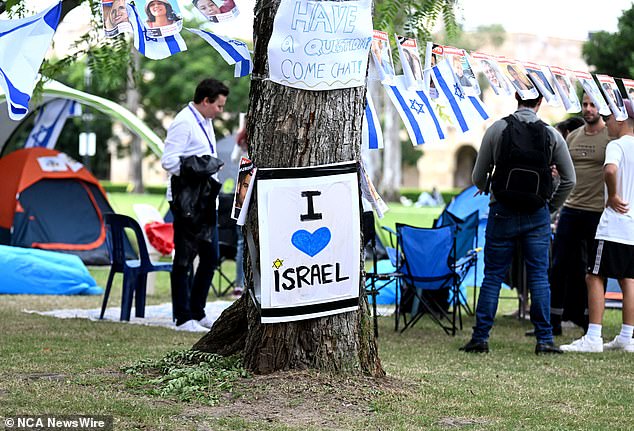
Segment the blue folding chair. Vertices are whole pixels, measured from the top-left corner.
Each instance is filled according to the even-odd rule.
[[[474,260],[472,264],[474,268],[473,275],[474,297],[477,283],[478,242],[479,212],[477,209],[462,219],[449,211],[444,211],[436,221],[434,226],[438,227],[452,225],[456,227],[454,260],[456,261],[469,255],[474,253]],[[465,310],[468,314],[472,315],[473,313],[468,303],[465,293],[462,288],[457,290],[459,291],[459,303]]]
[[[396,223],[397,267],[402,274],[402,286],[400,314],[403,318],[404,326],[401,332],[412,326],[425,314],[429,314],[432,320],[436,323],[448,334],[455,335],[457,329],[462,327],[459,287],[475,258],[475,253],[467,253],[466,257],[456,258],[456,238],[457,228],[454,224],[436,228],[422,228]],[[429,299],[430,292],[442,293],[442,298],[433,303]],[[407,305],[411,301],[410,317],[407,319]]]
[[[146,294],[147,274],[156,271],[171,271],[172,263],[159,263],[151,261],[141,228],[135,219],[122,214],[106,213],[103,218],[108,229],[107,242],[111,260],[111,267],[102,304],[100,319],[103,319],[114,276],[118,272],[123,274],[123,283],[120,320],[129,322],[133,297],[135,300],[135,317],[144,317],[144,313]],[[126,255],[129,248],[125,229],[130,229],[134,234],[139,250],[139,259],[127,259]]]

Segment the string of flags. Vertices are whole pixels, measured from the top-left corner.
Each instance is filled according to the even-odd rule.
[[[534,98],[541,93],[548,105],[561,106],[568,112],[579,112],[581,108],[571,79],[577,80],[604,116],[612,112],[618,121],[627,117],[623,101],[626,97],[634,102],[634,80],[565,69],[560,67],[520,61],[499,56],[447,46],[435,45],[426,56],[426,68],[422,66],[418,44],[414,38],[395,35],[403,74],[396,76],[387,33],[372,29],[371,5],[369,0],[334,1],[282,0],[275,18],[274,28],[269,45],[269,79],[282,84],[317,91],[363,85],[368,56],[371,60],[368,79],[380,81],[403,121],[413,145],[446,139],[448,124],[465,133],[481,125],[490,115],[480,96],[481,91],[474,71],[482,71],[497,96],[507,96],[516,92],[524,99]],[[0,51],[0,86],[7,96],[10,119],[17,120],[24,118],[44,55],[50,46],[61,16],[61,0],[45,10],[28,18],[0,20],[0,46],[12,46]],[[181,11],[177,0],[102,0],[102,8],[105,37],[114,37],[122,33],[132,33],[136,49],[149,59],[163,59],[188,49],[180,33],[183,29]],[[247,76],[254,70],[251,56],[244,42],[217,35],[210,31],[186,28],[217,50],[228,64],[235,65],[235,77]],[[239,9],[234,0],[191,0],[194,6],[210,23],[229,21],[239,15]],[[382,135],[374,103],[368,97],[363,144],[372,149],[382,148]],[[618,89],[617,79],[624,85],[625,94]]]
[[[576,79],[603,115],[612,113],[618,121],[628,118],[623,101],[627,97],[634,103],[634,80],[599,74],[594,75],[585,71],[573,71],[561,67],[521,61],[474,51],[470,53],[463,49],[448,46],[432,45],[429,58],[429,67],[423,69],[416,40],[395,34],[403,74],[395,75],[388,34],[374,29],[371,50],[371,61],[368,79],[380,81],[403,122],[413,145],[419,145],[432,141],[446,140],[446,124],[450,124],[464,133],[482,124],[489,116],[486,106],[479,97],[481,93],[475,71],[483,72],[496,96],[508,96],[517,92],[522,99],[532,99],[541,94],[550,106],[562,106],[569,114],[578,112],[582,109],[572,79]],[[364,122],[364,127],[376,128],[363,134],[369,136],[380,133],[378,122]],[[372,100],[368,98],[366,112],[375,112]],[[617,79],[622,82],[626,94],[622,94],[617,84]],[[378,148],[364,143],[365,148],[374,149]]]
[[[21,121],[28,112],[28,106],[37,81],[39,70],[52,41],[60,20],[62,3],[59,1],[43,11],[27,18],[4,20],[0,20],[0,47],[11,47],[11,49],[0,49],[0,86],[7,97],[9,116],[12,120]],[[183,27],[178,0],[103,0],[102,6],[105,37],[115,37],[122,33],[132,33],[135,47],[145,57],[155,60],[164,59],[174,54],[188,50],[186,44],[180,33]],[[199,36],[216,49],[227,63],[235,66],[235,78],[249,75],[253,68],[251,56],[245,43],[231,38],[217,35],[210,31],[187,28],[188,31]],[[192,0],[193,5],[209,22],[216,23],[230,20],[239,15],[239,9],[234,0]]]

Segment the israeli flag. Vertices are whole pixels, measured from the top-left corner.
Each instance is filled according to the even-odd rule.
[[[440,94],[448,104],[449,109],[447,111],[456,126],[463,132],[470,130],[477,126],[490,117],[484,104],[475,96],[467,96],[460,85],[456,82],[454,74],[447,60],[439,61],[432,69],[433,72],[432,77]]]
[[[406,78],[402,75],[394,77],[392,84],[384,84],[385,90],[400,116],[404,124],[413,145],[419,145],[429,142],[444,140],[446,136],[442,123],[432,106],[432,102],[428,95],[419,87],[408,87]]]
[[[365,114],[363,118],[362,129],[362,142],[363,148],[376,149],[384,148],[383,135],[381,127],[371,95],[368,90],[366,93],[366,103]]]
[[[163,59],[179,52],[186,51],[187,47],[184,40],[180,34],[156,38],[148,36],[146,27],[142,23],[137,10],[134,5],[128,3],[127,8],[128,16],[133,29],[134,45],[138,52],[148,58],[155,60]]]
[[[18,121],[25,117],[28,112],[28,105],[35,86],[39,69],[50,46],[61,16],[61,1],[45,10],[31,17],[19,19],[5,20],[0,20],[0,75],[0,86],[7,96],[9,116],[12,120]]]
[[[81,105],[74,101],[66,99],[55,99],[41,106],[38,112],[32,129],[25,143],[25,148],[38,147],[42,147],[51,149],[55,147],[56,143],[61,132],[68,117],[81,115]]]
[[[199,36],[216,49],[216,50],[230,66],[235,64],[235,68],[234,77],[241,77],[249,75],[252,71],[253,65],[249,51],[247,46],[244,42],[226,37],[220,36],[208,31],[189,28],[185,28],[190,32]]]

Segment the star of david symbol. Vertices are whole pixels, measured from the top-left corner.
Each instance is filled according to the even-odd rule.
[[[425,113],[424,109],[424,105],[421,103],[420,103],[413,99],[410,99],[410,109],[415,112],[419,114],[423,114]]]
[[[42,127],[34,133],[34,139],[37,144],[37,146],[44,146],[45,140],[48,134],[48,132],[46,128]]]
[[[455,89],[454,95],[460,99],[462,99],[461,100],[465,98],[464,94],[460,86],[456,83],[454,86],[454,91]]]
[[[273,263],[273,268],[278,269],[282,266],[283,266],[283,260],[278,258]]]

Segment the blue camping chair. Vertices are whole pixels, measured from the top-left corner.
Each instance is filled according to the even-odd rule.
[[[396,223],[396,253],[397,267],[402,274],[402,289],[399,315],[403,317],[404,326],[401,332],[415,324],[426,313],[448,334],[455,335],[457,329],[462,327],[459,287],[475,259],[475,251],[469,252],[463,257],[456,257],[457,226],[449,225],[437,228],[422,228]],[[433,304],[428,296],[431,291],[443,297]],[[407,306],[411,301],[410,318],[407,318]]]
[[[399,317],[398,316],[398,293],[400,289],[400,281],[402,274],[396,270],[395,251],[394,247],[384,247],[387,254],[391,262],[391,267],[389,271],[385,272],[381,272],[377,253],[377,240],[381,241],[376,232],[373,214],[370,212],[372,220],[364,220],[364,238],[368,238],[366,247],[370,247],[373,262],[372,271],[365,273],[365,290],[366,294],[372,297],[373,317],[374,334],[377,339],[379,335],[378,328],[377,301],[377,297],[383,290],[388,291],[390,287],[394,286],[394,291],[395,297],[394,301],[395,305],[395,327],[398,328]],[[389,228],[383,227],[386,231],[392,231]]]
[[[107,213],[104,218],[108,231],[107,242],[111,260],[111,265],[101,310],[100,319],[103,319],[113,280],[114,274],[118,272],[123,274],[123,284],[120,320],[129,322],[130,318],[133,296],[135,300],[135,317],[144,317],[144,313],[146,293],[147,274],[156,271],[171,271],[172,263],[157,263],[150,260],[149,255],[141,227],[133,218],[121,214]],[[126,259],[126,246],[127,242],[126,229],[131,229],[134,234],[139,250],[139,259]]]
[[[458,260],[467,256],[471,253],[475,255],[473,265],[474,270],[470,272],[473,274],[474,300],[474,309],[476,299],[475,299],[477,283],[477,267],[478,259],[477,252],[479,251],[478,244],[479,210],[476,210],[462,218],[455,215],[450,210],[445,210],[435,222],[436,227],[451,225],[456,227],[455,244],[455,258]],[[465,289],[460,288],[458,291],[460,296],[459,301],[460,306],[463,307],[468,314],[474,314],[468,304]]]

